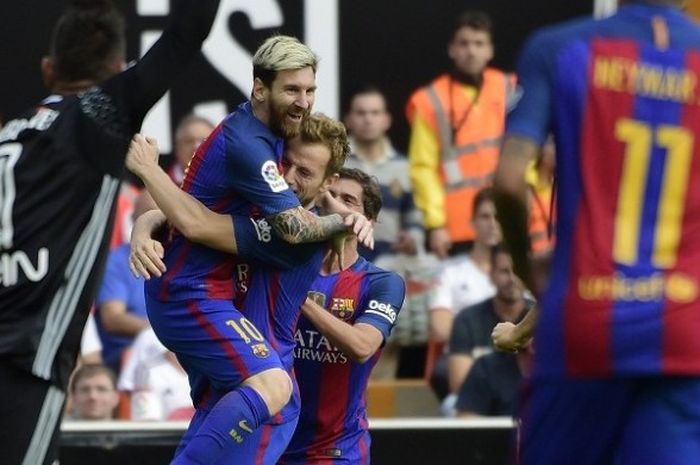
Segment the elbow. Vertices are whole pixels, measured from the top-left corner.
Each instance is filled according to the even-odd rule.
[[[376,351],[375,349],[369,346],[363,346],[355,348],[347,354],[351,361],[359,364],[363,364],[372,358]]]
[[[204,236],[206,229],[203,224],[195,221],[186,221],[178,225],[177,228],[181,234],[189,240],[193,242],[201,242]]]

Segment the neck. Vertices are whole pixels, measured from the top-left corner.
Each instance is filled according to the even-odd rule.
[[[60,81],[56,82],[51,88],[50,91],[54,94],[62,95],[64,96],[77,94],[87,90],[96,84],[96,82],[92,80],[79,80],[77,81],[69,81],[71,82]]]
[[[354,142],[356,154],[370,161],[376,161],[382,158],[385,154],[385,142],[383,138],[371,141],[362,141],[355,139]]]
[[[340,272],[348,268],[358,260],[359,254],[357,248],[357,240],[356,239],[347,238],[344,246],[343,253],[344,268],[342,268],[338,262],[337,255],[330,249],[328,249],[324,258],[320,272],[323,275],[329,275]]]
[[[490,273],[491,265],[491,254],[490,247],[482,243],[478,242],[474,242],[473,246],[469,254],[470,257],[477,267],[487,274]]]
[[[451,77],[455,80],[463,84],[473,86],[479,88],[483,81],[483,72],[476,75],[463,73],[462,71],[455,69],[451,72]]]
[[[494,309],[496,314],[500,321],[507,322],[514,322],[524,309],[524,301],[522,298],[512,302],[505,301],[496,295],[494,298]]]
[[[250,99],[252,111],[254,116],[264,124],[268,127],[270,124],[269,117],[269,113],[264,103],[259,102],[252,98]]]

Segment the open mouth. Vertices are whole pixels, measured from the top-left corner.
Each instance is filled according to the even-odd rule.
[[[296,122],[301,122],[303,117],[303,114],[299,114],[287,113],[287,117],[293,121]]]

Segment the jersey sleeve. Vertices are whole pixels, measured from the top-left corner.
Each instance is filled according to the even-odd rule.
[[[226,166],[229,188],[233,189],[259,208],[263,216],[267,216],[300,206],[299,201],[282,176],[275,161],[275,147],[271,147],[269,143],[261,138],[243,137],[226,127],[224,134],[226,145]]]
[[[293,245],[287,243],[278,237],[265,218],[251,218],[239,215],[232,215],[235,236],[239,257],[250,260],[256,260],[283,270],[288,270],[294,267],[307,262],[324,245],[320,243],[313,243]]]
[[[551,128],[551,113],[553,94],[553,62],[556,49],[548,34],[540,32],[528,40],[518,60],[517,70],[519,99],[514,109],[508,114],[506,126],[506,134],[526,137],[531,139],[539,145],[543,144]]]
[[[380,331],[386,341],[395,325],[405,297],[405,284],[402,278],[396,273],[388,271],[378,276],[374,277],[370,281],[366,296],[363,302],[364,306],[362,312],[353,323],[363,323],[372,325]]]
[[[197,55],[212,26],[219,4],[219,0],[179,0],[173,3],[173,9],[169,17],[168,23],[161,36],[140,61],[126,71],[107,81],[101,87],[124,106],[134,131],[138,130],[147,111],[162,97],[176,77],[180,75]]]

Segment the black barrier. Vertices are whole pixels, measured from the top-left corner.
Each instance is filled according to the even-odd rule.
[[[465,464],[504,465],[508,463],[510,441],[513,434],[513,423],[508,419],[465,420],[420,419],[399,419],[395,420],[376,420],[369,422],[372,433],[372,464],[377,465],[460,465]],[[60,454],[60,465],[151,465],[168,464],[185,427],[185,423],[87,422],[68,422],[63,424]]]

